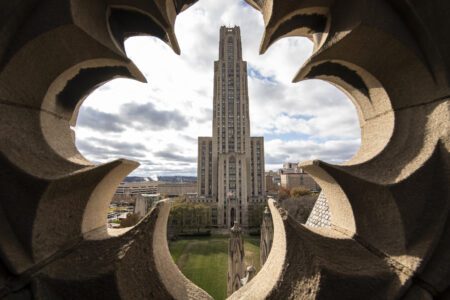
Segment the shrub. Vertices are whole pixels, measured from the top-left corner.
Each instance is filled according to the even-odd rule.
[[[293,197],[298,198],[302,196],[310,195],[311,193],[312,192],[308,189],[304,187],[295,187],[290,191],[290,195]]]
[[[289,198],[290,196],[290,191],[287,189],[283,187],[280,187],[279,191],[278,189],[278,199],[280,200],[284,200]]]

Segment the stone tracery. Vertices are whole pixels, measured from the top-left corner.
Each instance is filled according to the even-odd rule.
[[[450,5],[445,1],[367,0],[247,1],[262,12],[266,26],[261,48],[262,53],[279,38],[292,35],[309,36],[315,43],[315,53],[295,77],[296,81],[311,78],[328,80],[344,89],[358,107],[362,132],[362,146],[358,154],[344,165],[337,166],[318,161],[303,164],[304,168],[315,177],[327,195],[332,217],[331,228],[313,229],[302,226],[284,214],[279,214],[274,203],[269,202],[274,224],[274,237],[272,249],[262,271],[230,298],[315,299],[332,299],[337,293],[344,299],[364,296],[375,299],[448,297],[450,272],[449,171],[450,167],[449,150],[450,38],[448,34]],[[170,259],[165,238],[168,204],[163,202],[134,228],[118,237],[109,236],[103,222],[114,186],[137,165],[124,159],[97,166],[85,160],[75,148],[71,130],[81,101],[96,86],[118,76],[144,81],[144,77],[123,53],[123,39],[133,34],[152,34],[163,40],[179,52],[173,28],[176,15],[195,1],[165,0],[30,1],[3,1],[0,5],[0,183],[0,297],[18,296],[47,299],[104,297],[130,299],[149,298],[203,299],[210,296],[184,278]]]

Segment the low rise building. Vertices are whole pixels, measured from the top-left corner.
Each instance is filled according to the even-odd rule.
[[[301,187],[308,189],[312,191],[320,191],[321,189],[319,185],[314,181],[314,179],[301,168],[298,165],[298,163],[283,163],[283,169],[279,169],[280,179],[280,186],[287,189],[291,190],[292,188]]]
[[[265,173],[265,179],[266,193],[274,192],[278,191],[278,190],[280,186],[280,176],[277,172],[271,171]]]
[[[151,181],[133,182],[124,182],[120,183],[116,190],[114,197],[110,205],[110,212],[108,215],[108,222],[111,227],[118,226],[117,221],[126,218],[128,214],[134,214],[138,215],[139,219],[144,217],[150,210],[156,202],[164,198],[169,197],[185,196],[188,199],[196,199],[197,197],[196,191],[197,187],[196,182],[173,182]]]
[[[121,182],[117,188],[114,196],[112,201],[113,203],[124,202],[135,203],[137,197],[142,194],[154,194],[158,193],[158,189],[159,183],[158,181],[143,181],[141,182]]]
[[[321,190],[319,186],[308,173],[286,173],[280,175],[281,179],[281,186],[285,188],[290,190],[293,188],[299,187],[303,187],[308,189],[312,191],[316,191]]]
[[[150,195],[159,194],[163,197],[173,197],[180,196],[196,192],[197,188],[196,182],[173,182],[151,181],[145,181],[141,182],[123,182],[117,187],[112,203],[124,202],[135,203],[140,196],[145,194]]]
[[[137,197],[136,197],[134,209],[134,213],[138,215],[139,215],[140,218],[144,217],[150,210],[156,202],[162,199],[161,194],[157,193],[158,194],[142,194]]]
[[[163,196],[169,197],[173,197],[190,194],[198,192],[197,191],[197,183],[195,182],[184,182],[182,183],[176,182],[172,183],[160,183],[157,188],[158,192],[159,193]]]
[[[283,163],[283,169],[280,169],[285,173],[303,173],[303,170],[297,165],[300,164],[296,162],[294,163],[290,162],[287,162]]]
[[[198,198],[198,193],[196,192],[192,193],[187,193],[185,194],[186,198],[187,201],[190,202],[196,202]]]

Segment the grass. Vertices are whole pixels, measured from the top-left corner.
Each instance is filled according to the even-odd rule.
[[[170,250],[172,257],[175,262],[177,262],[180,256],[181,256],[189,241],[190,240],[179,240],[175,242],[170,242]]]
[[[225,299],[227,295],[227,279],[228,249],[228,237],[201,237],[195,238],[184,239],[169,243],[169,247],[173,258],[176,263],[185,276],[210,294],[214,299],[219,300]],[[252,237],[244,237],[245,261],[245,265],[252,264],[258,272],[260,268],[259,257],[259,239]]]

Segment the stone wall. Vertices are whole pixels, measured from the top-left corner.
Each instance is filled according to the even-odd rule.
[[[329,207],[328,202],[323,192],[319,195],[319,196],[306,222],[306,226],[315,227],[330,227],[331,223],[331,215]]]
[[[362,130],[360,150],[351,160],[339,166],[320,161],[304,162],[302,166],[319,184],[327,196],[332,226],[316,229],[302,225],[269,200],[274,227],[273,245],[266,262],[260,272],[247,284],[231,295],[230,299],[417,299],[450,299],[450,193],[450,133],[450,2],[437,0],[418,1],[396,0],[310,0],[300,1],[246,0],[262,13],[265,27],[260,50],[262,54],[276,41],[287,36],[306,36],[314,42],[314,52],[294,78],[295,82],[308,79],[327,80],[345,90],[356,106]],[[169,208],[166,202],[160,203],[135,227],[118,235],[110,234],[105,227],[108,207],[117,185],[138,164],[124,159],[97,165],[89,162],[77,151],[71,126],[75,125],[79,106],[89,93],[103,83],[114,78],[123,77],[144,81],[144,77],[126,56],[123,47],[124,39],[131,34],[148,34],[158,37],[179,53],[174,27],[176,15],[187,8],[192,1],[61,0],[57,1],[1,1],[0,9],[0,297],[15,299],[210,299],[209,295],[184,277],[174,263],[168,250],[166,235]]]
[[[302,224],[306,223],[312,211],[315,206],[316,201],[318,198],[318,194],[313,194],[309,195],[306,195],[298,197],[293,197],[280,201],[280,206],[287,211],[290,217],[296,220]]]

